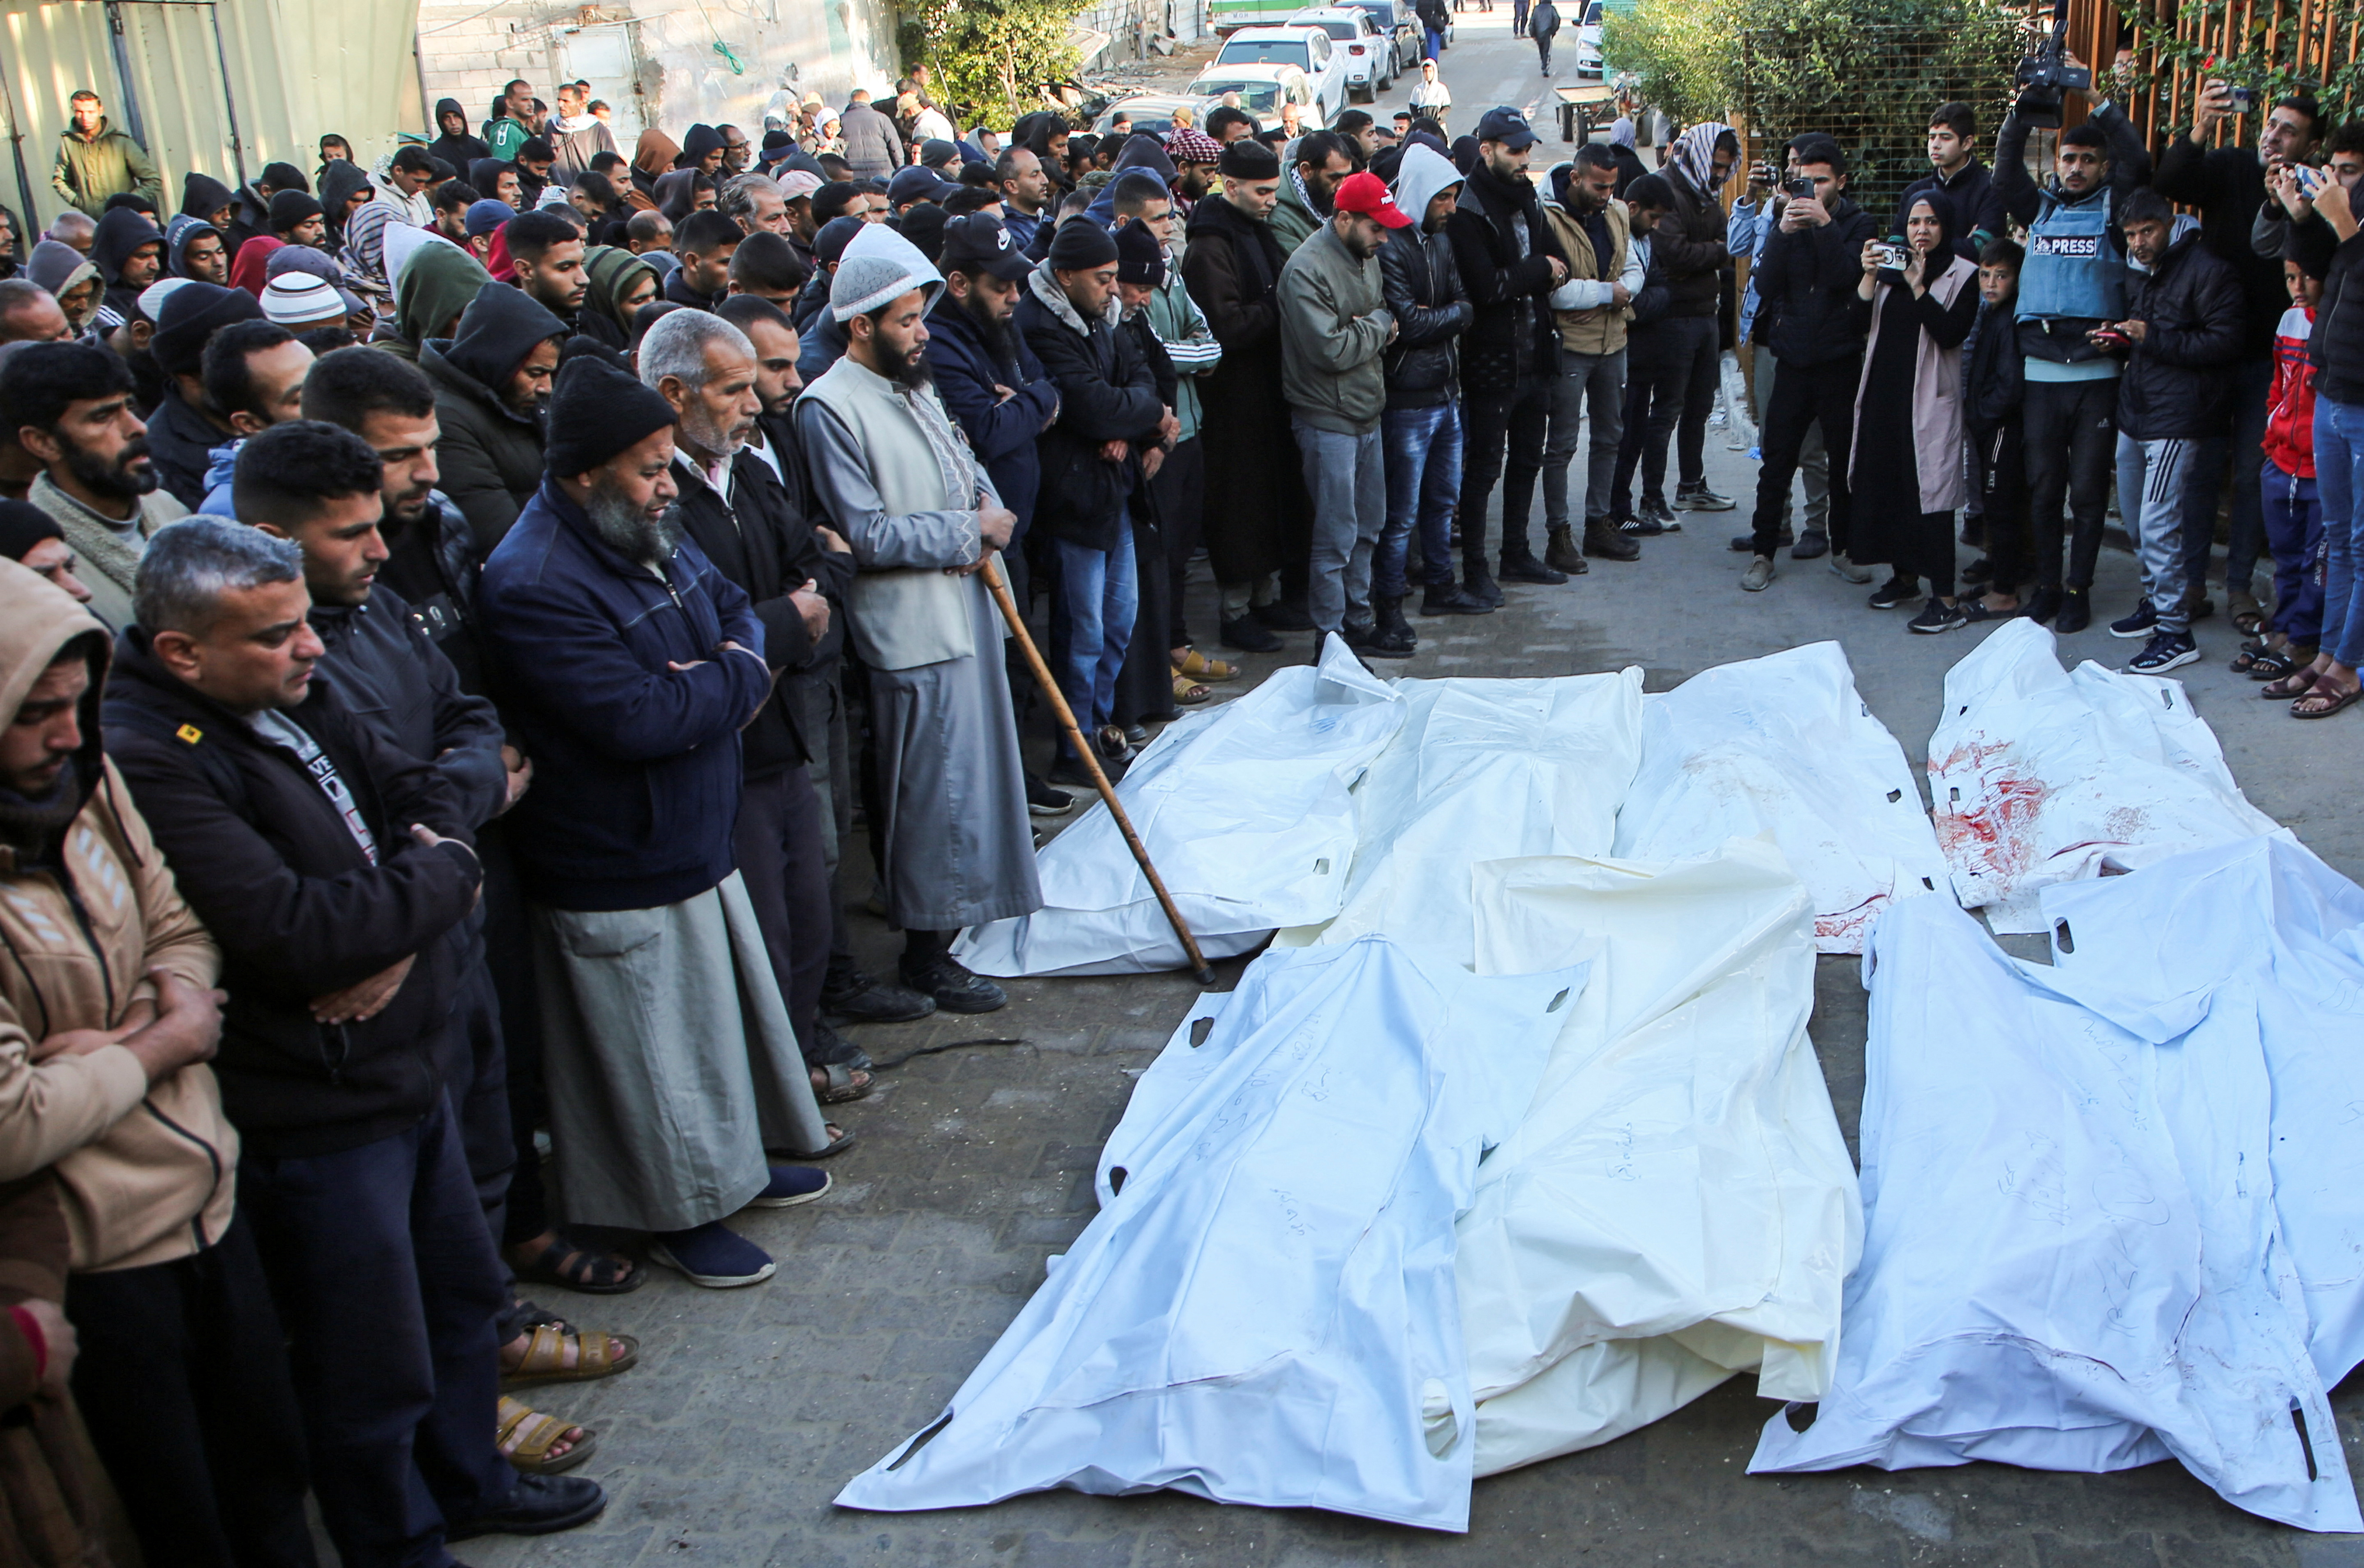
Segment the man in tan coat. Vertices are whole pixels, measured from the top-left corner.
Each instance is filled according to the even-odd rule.
[[[71,1273],[63,1303],[80,1342],[72,1387],[149,1557],[308,1566],[315,1560],[301,1507],[307,1483],[298,1418],[280,1331],[251,1236],[233,1207],[238,1137],[224,1118],[208,1059],[219,1035],[218,952],[185,904],[119,776],[102,752],[98,712],[112,645],[106,628],[63,592],[15,562],[0,562],[0,1184],[49,1173],[64,1212]]]
[[[1553,389],[1542,473],[1547,536],[1545,565],[1575,574],[1589,571],[1586,556],[1630,562],[1639,557],[1639,544],[1621,533],[1610,512],[1626,376],[1626,333],[1631,304],[1646,281],[1643,263],[1631,246],[1626,205],[1614,199],[1618,163],[1608,147],[1588,143],[1571,163],[1556,166],[1545,180],[1542,205],[1549,225],[1570,261],[1568,276],[1549,297],[1561,341],[1560,371]],[[1588,409],[1591,423],[1581,552],[1574,540],[1567,475]]]

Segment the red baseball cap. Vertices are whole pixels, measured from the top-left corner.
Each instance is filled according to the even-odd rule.
[[[1350,175],[1337,188],[1333,199],[1334,210],[1373,217],[1388,228],[1398,228],[1410,226],[1413,220],[1394,205],[1385,183],[1376,174],[1366,171]]]

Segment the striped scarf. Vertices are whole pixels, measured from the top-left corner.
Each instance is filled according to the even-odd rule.
[[[1669,158],[1670,164],[1694,192],[1703,196],[1711,195],[1716,183],[1712,166],[1715,145],[1722,137],[1735,134],[1731,127],[1722,122],[1709,121],[1692,125],[1678,135]]]

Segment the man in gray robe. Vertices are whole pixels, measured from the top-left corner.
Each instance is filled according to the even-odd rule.
[[[981,570],[1009,540],[1015,523],[930,385],[923,320],[943,281],[917,248],[883,225],[868,228],[845,248],[831,289],[831,314],[847,334],[847,352],[796,404],[796,425],[817,497],[852,547],[858,569],[849,601],[850,628],[869,676],[872,725],[884,810],[885,893],[889,918],[907,933],[900,978],[949,1012],[979,1013],[1005,1006],[1004,991],[954,962],[947,949],[960,928],[1032,912],[1042,902],[1001,645],[1002,626]]]
[[[764,631],[746,598],[678,528],[672,406],[618,365],[586,355],[563,368],[552,402],[544,481],[484,566],[478,609],[490,662],[506,673],[505,711],[545,778],[511,813],[520,874],[533,906],[551,1121],[565,1210],[572,1221],[651,1231],[650,1257],[708,1287],[754,1284],[775,1272],[772,1258],[721,1222],[745,1207],[785,1207],[820,1196],[830,1182],[818,1169],[767,1163],[767,1147],[823,1154],[843,1146],[824,1127],[736,860],[733,835],[742,784],[740,731],[771,698]]]

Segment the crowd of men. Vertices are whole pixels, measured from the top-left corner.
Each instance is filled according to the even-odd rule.
[[[1237,669],[1196,647],[1182,589],[1203,548],[1230,649],[1409,657],[1419,616],[1479,616],[1717,509],[1701,462],[1735,257],[1751,259],[1736,332],[1754,345],[1764,461],[1740,586],[1765,590],[1784,544],[1900,606],[1927,590],[1916,632],[2020,614],[2083,630],[2113,470],[2147,588],[2113,633],[2146,639],[2137,670],[2189,661],[2221,492],[2231,493],[2226,586],[2246,668],[2313,718],[2353,704],[2364,643],[2364,328],[2336,309],[2363,254],[2349,194],[2364,172],[2364,125],[2331,131],[2303,96],[2273,106],[2258,145],[2209,146],[2224,93],[2155,160],[2109,103],[2060,136],[2051,181],[2026,174],[2024,118],[2005,121],[1990,169],[1963,105],[1934,113],[1931,163],[1884,226],[1848,198],[1845,150],[1808,132],[1724,205],[1741,143],[1728,126],[1693,125],[1647,170],[1627,123],[1545,172],[1520,112],[1495,106],[1456,141],[1426,114],[1289,133],[1225,104],[1161,137],[1088,138],[1047,113],[960,137],[917,78],[747,135],[701,124],[619,150],[586,86],[510,83],[479,125],[446,99],[434,130],[365,170],[333,136],[314,175],[278,162],[240,188],[191,172],[171,214],[151,161],[81,94],[55,169],[68,208],[0,279],[0,1403],[26,1412],[0,1500],[33,1562],[80,1561],[102,1522],[67,1388],[149,1562],[308,1564],[307,1490],[347,1564],[440,1564],[471,1535],[566,1529],[600,1511],[591,1432],[504,1392],[628,1372],[639,1346],[541,1309],[523,1291],[630,1292],[651,1262],[714,1288],[761,1283],[776,1266],[730,1217],[813,1200],[853,1136],[823,1110],[870,1092],[870,1059],[835,1028],[1004,1006],[949,950],[958,929],[1038,907],[1033,828]],[[1047,612],[1050,666],[1073,717],[1038,778],[1020,745],[1039,714],[996,599]],[[854,966],[840,859],[864,842],[871,905],[904,935],[891,982]],[[1955,579],[1956,510],[1988,552]],[[2249,588],[2261,552],[2276,573],[2269,613]]]

